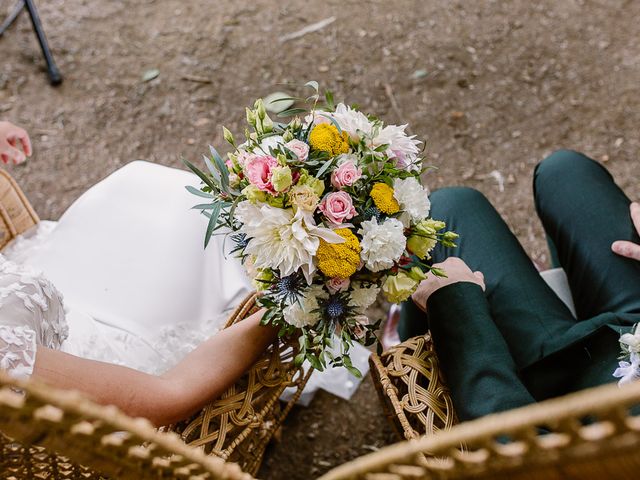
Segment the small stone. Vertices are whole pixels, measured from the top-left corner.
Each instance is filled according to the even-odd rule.
[[[453,120],[458,120],[464,118],[465,114],[464,112],[460,111],[453,111],[451,112],[450,113],[450,118]]]
[[[195,144],[195,140],[194,138],[190,138],[186,140],[186,143],[189,145],[193,145]]]
[[[602,155],[600,159],[602,163],[607,163],[610,159],[609,155],[605,154],[603,155]]]
[[[194,123],[194,126],[199,127],[209,124],[212,121],[208,118],[203,118],[205,117],[197,119]]]
[[[618,148],[623,144],[624,140],[624,139],[620,137],[615,140],[614,145],[617,149]]]
[[[329,71],[329,67],[326,65],[322,65],[318,66],[318,71],[322,73],[328,72]]]

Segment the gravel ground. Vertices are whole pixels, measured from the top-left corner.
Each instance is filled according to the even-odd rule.
[[[66,83],[54,90],[47,85],[39,52],[26,15],[0,40],[0,115],[26,127],[32,134],[36,153],[30,162],[12,170],[43,218],[56,219],[83,190],[132,159],[141,159],[179,167],[181,157],[197,160],[208,144],[221,145],[221,123],[239,134],[244,108],[255,97],[279,90],[301,94],[300,85],[313,78],[342,98],[391,122],[410,123],[411,131],[426,141],[431,163],[440,169],[426,179],[431,188],[459,183],[480,189],[496,205],[534,260],[542,267],[548,261],[543,233],[532,208],[531,175],[534,164],[556,148],[574,148],[604,163],[631,197],[640,198],[637,168],[640,78],[640,3],[629,0],[502,1],[498,0],[371,0],[216,1],[184,0],[100,2],[96,0],[52,0],[39,2],[45,27]],[[379,408],[372,384],[367,379],[350,403],[320,394],[308,409],[295,409],[283,430],[282,440],[271,449],[259,477],[267,479],[305,479],[394,440]],[[282,42],[282,37],[331,16],[336,20],[319,31]],[[143,74],[158,68],[158,78],[144,82]],[[0,12],[14,2],[0,0]]]

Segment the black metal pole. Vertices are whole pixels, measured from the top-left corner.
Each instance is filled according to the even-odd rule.
[[[19,0],[16,4],[11,12],[6,18],[4,22],[0,26],[0,36],[2,36],[8,28],[12,25],[19,15],[23,10],[25,6],[24,4],[24,0]]]
[[[35,5],[33,0],[24,0],[25,6],[28,12],[39,43],[46,61],[48,73],[51,85],[56,86],[62,83],[62,76],[55,62],[49,47],[40,19]]]

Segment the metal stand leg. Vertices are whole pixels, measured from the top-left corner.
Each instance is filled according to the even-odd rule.
[[[56,86],[62,83],[62,76],[55,62],[49,47],[38,13],[37,9],[33,0],[19,0],[14,9],[6,19],[0,26],[0,36],[10,27],[24,8],[28,12],[35,32],[47,65],[47,70],[51,85]]]
[[[47,64],[48,73],[51,85],[56,86],[62,83],[62,76],[54,60],[47,41],[38,13],[33,0],[24,0],[25,6],[30,16],[31,21]]]
[[[12,25],[19,15],[23,10],[25,6],[24,4],[24,0],[19,0],[16,5],[12,11],[5,20],[0,26],[0,36],[2,36],[8,28]]]

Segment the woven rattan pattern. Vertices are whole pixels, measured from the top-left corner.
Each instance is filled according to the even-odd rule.
[[[389,349],[380,356],[374,355],[370,357],[371,369],[375,384],[387,415],[400,437],[409,440],[450,428],[457,422],[449,391],[443,380],[438,361],[430,336],[426,335],[415,337]]]
[[[170,427],[175,431],[180,433],[185,442],[194,447],[201,447],[208,453],[212,453],[222,458],[240,464],[245,471],[255,475],[260,466],[267,445],[298,398],[311,373],[294,366],[293,360],[297,352],[297,343],[286,344],[278,340],[271,346],[266,354],[253,366],[251,370],[232,387],[219,399],[206,407],[198,414],[190,420]],[[230,317],[227,327],[251,314],[255,309],[255,298],[253,294],[243,302]],[[282,407],[278,399],[286,387],[296,387],[295,396]]]
[[[640,405],[640,381],[619,388],[614,383],[457,425],[450,430],[393,445],[339,467],[326,474],[320,480],[403,480],[416,479],[549,480],[636,480],[640,471],[640,416],[637,416]],[[539,434],[541,426],[552,433]],[[458,446],[465,445],[464,451]]]

